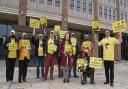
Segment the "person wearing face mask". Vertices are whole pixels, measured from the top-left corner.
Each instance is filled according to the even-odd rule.
[[[50,79],[53,80],[54,80],[53,75],[54,68],[55,60],[55,53],[57,50],[57,46],[55,44],[54,32],[52,30],[50,33],[50,36],[47,42],[46,41],[47,45],[45,46],[48,46],[44,48],[46,48],[45,51],[46,49],[46,54],[44,55],[47,55],[45,63],[45,73],[44,80],[48,80],[47,79],[48,74],[49,70],[50,67]]]
[[[17,42],[16,35],[14,30],[11,30],[11,35],[10,33],[11,36],[7,38],[6,39],[4,43],[5,49],[7,49],[6,62],[6,81],[8,82],[12,82],[13,80],[14,70],[15,64],[17,57]]]
[[[45,49],[44,51],[45,47],[45,40],[42,34],[39,34],[37,38],[35,38],[35,29],[33,30],[32,43],[34,44],[35,48],[35,55],[36,59],[35,57],[36,61],[36,66],[37,78],[41,77],[40,76],[40,67],[41,65],[41,70],[42,78],[44,78],[44,59]]]
[[[30,52],[31,48],[30,41],[27,37],[27,33],[23,33],[22,36],[22,38],[19,42],[19,75],[18,79],[19,83],[23,82],[21,81],[26,82],[26,78],[27,72],[28,62],[30,58]]]

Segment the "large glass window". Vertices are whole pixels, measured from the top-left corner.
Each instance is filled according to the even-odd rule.
[[[89,14],[92,14],[92,3],[91,2],[87,5],[89,5]]]
[[[39,3],[44,3],[44,0],[39,0]]]
[[[86,13],[87,8],[86,5],[86,0],[83,0],[83,13]]]
[[[104,10],[104,17],[107,18],[107,7],[105,5]]]
[[[76,3],[76,7],[77,11],[80,11],[80,0],[77,0]]]
[[[61,7],[60,6],[60,0],[55,0],[55,6]]]
[[[109,19],[111,19],[111,7],[110,9],[109,7],[108,12]]]
[[[102,5],[99,5],[99,16],[102,17]]]
[[[54,0],[47,0],[47,4],[50,5],[52,5],[52,1]]]
[[[73,10],[74,10],[74,0],[70,0],[70,9]]]
[[[113,20],[116,20],[116,13],[114,7],[113,10]]]

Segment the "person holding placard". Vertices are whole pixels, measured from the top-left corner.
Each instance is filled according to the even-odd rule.
[[[44,78],[44,63],[45,49],[44,51],[45,47],[45,42],[46,44],[45,38],[43,34],[39,34],[37,38],[35,36],[35,29],[33,29],[32,43],[34,44],[35,48],[35,52],[36,66],[37,78],[41,77],[40,76],[40,67],[41,65],[41,70],[42,78]]]
[[[99,46],[103,46],[103,56],[104,64],[105,72],[106,82],[105,80],[104,84],[109,84],[110,82],[110,86],[113,86],[114,84],[113,85],[114,81],[114,54],[115,44],[120,44],[121,43],[121,34],[119,38],[120,38],[119,40],[115,38],[110,36],[110,31],[109,30],[105,30],[105,38],[104,38],[99,42],[95,39]]]
[[[80,55],[80,47],[76,37],[75,38],[75,33],[71,33],[71,38],[70,39],[72,47],[72,50],[74,62],[73,65],[74,63],[73,73],[75,78],[78,78],[77,71],[77,59]],[[71,71],[70,69],[69,78],[71,75]]]
[[[26,82],[26,78],[27,72],[28,62],[30,58],[30,52],[31,48],[30,41],[27,37],[27,33],[23,33],[22,36],[22,38],[19,42],[19,75],[18,79],[19,83],[23,82],[21,81]]]
[[[66,83],[66,82],[69,83],[69,77],[70,79],[69,74],[69,73],[73,65],[73,59],[71,58],[72,54],[72,49],[70,40],[70,36],[69,33],[66,33],[64,38],[61,43],[60,46],[61,60],[61,67],[63,71],[63,82]]]
[[[46,48],[46,54],[47,58],[46,56],[45,67],[45,73],[44,80],[48,80],[47,79],[48,74],[49,70],[50,67],[50,79],[53,80],[54,80],[53,75],[54,68],[55,60],[55,53],[57,50],[57,46],[55,44],[54,33],[52,30],[50,33],[50,37],[46,43],[48,44],[45,46],[48,46],[44,48]]]
[[[82,56],[85,57],[86,61],[87,59],[87,66],[86,66],[84,70],[83,68],[83,72],[81,80],[81,84],[86,84],[87,82],[87,77],[91,78],[90,79],[90,83],[92,84],[95,84],[94,79],[94,68],[90,67],[89,65],[90,61],[90,57],[94,56],[93,55],[93,46],[91,40],[90,42],[91,38],[90,40],[91,36],[89,35],[85,35],[84,40],[85,40],[82,44],[81,46]]]
[[[6,81],[11,83],[13,80],[14,70],[15,64],[17,57],[17,44],[18,46],[17,42],[16,35],[14,30],[11,30],[11,35],[10,33],[11,36],[7,38],[6,39],[4,43],[5,49],[7,49],[6,63]]]

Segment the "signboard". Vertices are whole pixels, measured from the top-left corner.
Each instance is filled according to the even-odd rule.
[[[100,31],[100,21],[99,20],[95,20],[93,21],[92,22],[92,27],[93,31]]]
[[[125,31],[123,30],[127,30],[127,23],[125,19],[115,22],[113,22],[112,25],[113,33]]]
[[[17,50],[17,46],[18,48],[17,43],[13,42],[14,43],[9,43],[8,48],[8,50],[11,50],[9,51],[13,50]]]
[[[40,25],[43,26],[47,26],[47,18],[45,16],[41,16],[40,19]]]
[[[59,32],[60,34],[60,38],[64,38],[66,33],[69,31],[61,31]]]
[[[30,41],[28,40],[22,40],[22,46],[30,46]]]
[[[54,28],[54,32],[59,32],[61,30],[61,26],[57,25],[55,25]]]
[[[96,69],[101,69],[102,67],[102,58],[90,57],[90,59],[89,66]]]
[[[30,18],[29,26],[33,28],[40,28],[40,21],[39,20]]]
[[[80,68],[85,68],[87,65],[87,60],[84,58],[81,58],[77,59],[77,67]]]

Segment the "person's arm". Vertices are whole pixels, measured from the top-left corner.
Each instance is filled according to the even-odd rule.
[[[8,38],[6,38],[4,42],[4,48],[7,49],[8,49]]]
[[[31,38],[32,45],[33,43],[35,45],[36,44],[35,33],[35,29],[33,29],[33,34]]]

